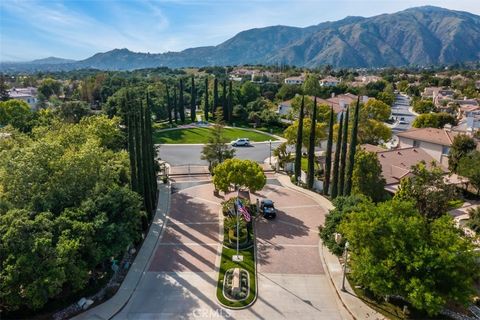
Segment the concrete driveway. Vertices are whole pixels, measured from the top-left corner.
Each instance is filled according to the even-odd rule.
[[[273,221],[260,220],[256,223],[258,258],[258,298],[254,305],[249,308],[237,311],[225,309],[218,305],[215,297],[217,277],[216,266],[218,266],[221,247],[219,243],[219,213],[221,198],[213,196],[213,185],[204,182],[182,189],[172,195],[171,212],[148,269],[127,305],[113,319],[343,319],[348,318],[347,314],[337,301],[336,293],[324,272],[319,255],[317,228],[323,222],[325,211],[316,201],[296,191],[280,186],[277,179],[269,179],[269,184],[259,193],[252,195],[252,201],[255,197],[272,199],[279,210],[278,218]]]

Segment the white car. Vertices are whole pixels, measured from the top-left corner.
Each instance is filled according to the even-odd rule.
[[[248,138],[239,138],[231,142],[231,145],[236,147],[239,146],[249,146],[250,144],[250,142]]]

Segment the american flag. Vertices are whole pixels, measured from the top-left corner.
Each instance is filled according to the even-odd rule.
[[[248,211],[237,197],[236,203],[237,207],[237,210],[241,213],[243,217],[246,222],[250,222],[251,220],[251,216]]]

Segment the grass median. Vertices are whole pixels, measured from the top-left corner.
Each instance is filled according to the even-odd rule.
[[[233,262],[232,258],[236,253],[236,249],[234,249],[223,247],[222,252],[219,274],[217,285],[217,298],[221,304],[227,307],[234,308],[241,308],[249,305],[256,299],[256,274],[255,253],[253,245],[251,248],[239,251],[239,254],[243,255],[243,262]],[[232,268],[240,268],[248,271],[250,285],[247,298],[241,301],[232,301],[224,297],[223,292],[223,284],[225,272]]]
[[[186,128],[184,129],[179,129],[154,132],[153,136],[155,144],[196,144],[207,143],[212,133],[212,128]],[[248,138],[252,142],[263,142],[271,140],[278,140],[268,135],[247,129],[235,128],[225,128],[225,137],[230,140],[234,140],[238,138]]]

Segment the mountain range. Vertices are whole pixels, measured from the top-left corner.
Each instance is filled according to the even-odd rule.
[[[284,64],[308,67],[316,67],[329,64],[335,67],[364,67],[407,66],[411,65],[422,66],[454,63],[480,60],[480,16],[465,12],[430,6],[409,9],[391,14],[384,14],[368,18],[360,17],[350,17],[334,22],[326,22],[304,28],[284,26],[274,26],[243,31],[219,45],[186,49],[180,52],[171,52],[156,54],[131,52],[127,49],[116,49],[102,53],[98,53],[84,60],[76,61],[52,57],[23,63],[0,63],[0,71],[54,71],[93,68],[103,70],[128,70],[166,66],[171,68],[255,64]]]

